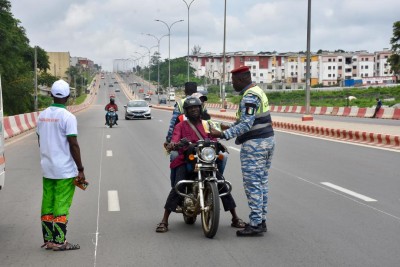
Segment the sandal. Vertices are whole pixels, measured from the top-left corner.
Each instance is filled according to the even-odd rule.
[[[231,227],[238,228],[245,228],[246,224],[242,219],[238,218],[233,218],[232,220]]]
[[[168,224],[163,222],[161,222],[157,225],[156,232],[163,233],[164,233],[168,231]]]
[[[64,244],[53,244],[53,251],[59,251],[72,250],[76,250],[80,249],[80,246],[77,244],[72,244],[66,241]]]
[[[54,245],[55,244],[49,241],[46,242],[40,247],[45,249],[48,250],[52,250]]]

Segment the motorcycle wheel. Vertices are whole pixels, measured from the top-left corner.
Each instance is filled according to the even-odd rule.
[[[113,124],[113,120],[111,117],[109,120],[109,127],[112,128],[112,127],[114,123]]]
[[[197,217],[191,217],[187,216],[184,214],[183,213],[183,218],[186,224],[192,225],[193,224],[196,222]]]
[[[219,222],[220,210],[220,206],[218,188],[215,182],[206,182],[204,189],[204,206],[208,211],[203,210],[201,213],[202,225],[203,231],[205,236],[209,238],[213,238],[218,230]]]

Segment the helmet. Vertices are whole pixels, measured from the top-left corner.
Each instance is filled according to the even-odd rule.
[[[202,104],[201,100],[199,98],[190,96],[191,97],[186,98],[186,100],[184,102],[183,107],[185,115],[188,115],[186,114],[187,112],[187,108],[193,106],[198,106],[200,107],[200,111],[202,110],[201,108]]]
[[[113,103],[115,102],[115,99],[114,98],[110,98],[110,102]]]

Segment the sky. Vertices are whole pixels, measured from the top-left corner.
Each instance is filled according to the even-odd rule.
[[[21,21],[21,26],[25,28],[31,46],[37,45],[49,52],[70,52],[70,56],[85,57],[91,59],[105,70],[112,71],[114,59],[137,58],[148,54],[148,49],[142,47],[150,48],[152,54],[157,50],[158,38],[168,34],[168,27],[163,23],[154,20],[163,20],[168,26],[179,20],[185,21],[176,23],[171,27],[170,50],[167,35],[160,40],[160,54],[163,59],[168,58],[169,50],[171,58],[187,56],[188,47],[188,13],[189,15],[189,53],[195,45],[201,48],[200,52],[222,53],[224,36],[224,6],[226,2],[226,52],[251,51],[257,53],[263,51],[292,52],[307,51],[307,18],[308,0],[193,0],[98,0],[11,0],[12,12],[15,18]],[[315,52],[320,49],[333,51],[339,49],[350,51],[365,50],[369,52],[380,51],[386,48],[391,48],[390,39],[393,34],[393,23],[400,20],[400,0],[313,0],[311,4],[311,51]],[[141,64],[148,62],[144,57]]]

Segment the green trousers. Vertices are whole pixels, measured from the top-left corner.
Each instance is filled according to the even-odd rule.
[[[74,178],[60,179],[50,179],[43,177],[43,192],[41,213],[42,229],[44,242],[52,242],[61,244],[65,242],[66,231],[66,226],[68,219],[70,206],[71,206],[75,190],[75,186],[73,182]]]

